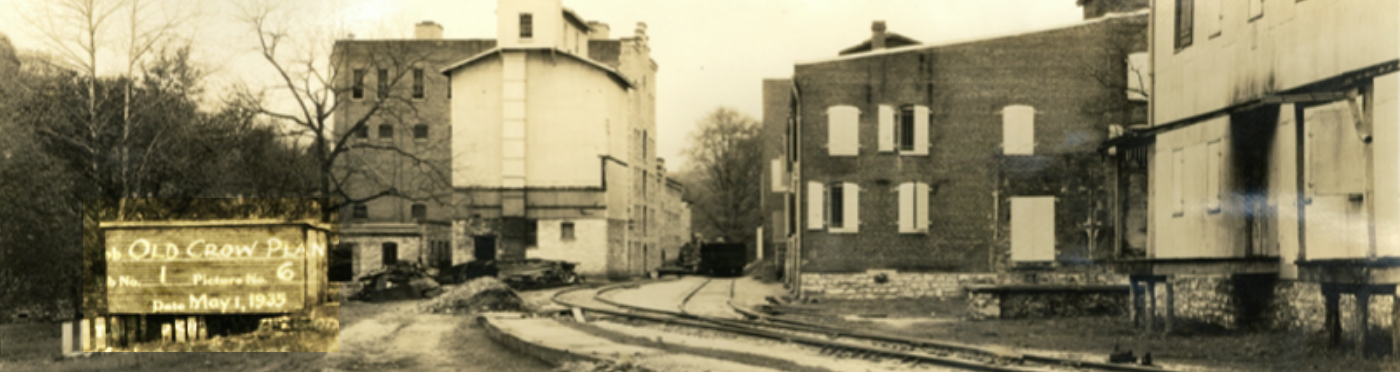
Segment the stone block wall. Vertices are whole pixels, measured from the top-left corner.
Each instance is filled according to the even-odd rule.
[[[975,320],[1093,316],[1114,316],[1127,314],[1129,293],[1125,290],[1118,293],[1057,291],[1045,291],[998,293],[991,291],[981,291],[968,294],[968,303],[969,317]]]
[[[1320,284],[1290,280],[1265,281],[1252,284],[1224,275],[1205,276],[1175,276],[1168,281],[1175,287],[1174,316],[1178,324],[1201,324],[1227,329],[1258,328],[1279,331],[1321,332],[1324,326],[1325,304]],[[1394,304],[1394,294],[1379,293],[1370,295],[1368,323],[1373,329],[1390,330],[1392,326],[1391,312]],[[1341,294],[1340,306],[1344,332],[1352,332],[1356,296],[1349,294]],[[1158,284],[1156,300],[1156,315],[1166,316],[1165,288]],[[1139,305],[1146,305],[1146,298],[1138,298]]]
[[[899,272],[892,270],[872,270],[862,273],[802,273],[800,278],[805,296],[834,299],[880,299],[942,297],[961,297],[965,295],[964,288],[969,285],[1026,284],[1127,284],[1127,276],[1103,272],[1018,272],[996,273],[937,273]],[[878,282],[876,277],[883,274],[886,279],[884,283]]]

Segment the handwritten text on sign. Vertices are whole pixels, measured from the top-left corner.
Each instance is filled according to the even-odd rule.
[[[325,239],[308,239],[307,230],[294,226],[232,226],[113,230],[107,232],[107,247],[109,312],[118,313],[277,313],[300,309],[304,304],[307,260],[325,260]]]

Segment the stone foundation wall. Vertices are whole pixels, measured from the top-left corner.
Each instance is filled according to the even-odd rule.
[[[969,293],[967,307],[971,318],[977,320],[994,319],[1044,318],[1090,316],[1114,316],[1127,314],[1129,298],[1127,291],[1119,293],[1093,293],[1050,291],[999,293],[988,291]]]
[[[834,299],[880,299],[941,297],[961,297],[965,295],[964,286],[971,285],[1044,284],[1128,284],[1127,276],[1102,272],[1042,272],[972,273],[927,273],[899,272],[891,270],[872,270],[862,273],[802,273],[800,278],[804,296]],[[877,280],[883,274],[884,282]]]
[[[1177,324],[1200,324],[1228,329],[1257,328],[1280,331],[1291,330],[1321,333],[1324,324],[1325,304],[1320,284],[1287,280],[1243,280],[1223,275],[1208,276],[1174,276],[1169,281],[1175,289],[1174,316]],[[1368,322],[1373,329],[1389,330],[1392,326],[1391,312],[1395,296],[1387,292],[1370,295]],[[1341,294],[1340,305],[1344,332],[1352,332],[1356,297],[1350,294]],[[1165,287],[1158,283],[1156,301],[1156,315],[1166,316]],[[1143,295],[1138,300],[1139,306],[1147,304]]]

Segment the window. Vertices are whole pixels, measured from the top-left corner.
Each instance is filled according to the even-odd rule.
[[[538,236],[538,220],[526,220],[524,236],[525,245],[532,248],[537,248]]]
[[[1221,35],[1221,24],[1224,18],[1223,11],[1222,0],[1204,0],[1203,9],[1204,18],[1202,20],[1207,32],[1208,38],[1213,38]]]
[[[413,93],[412,97],[416,99],[420,99],[425,97],[424,72],[422,68],[413,68]]]
[[[362,125],[354,130],[354,134],[355,138],[361,140],[368,139],[369,135],[368,134],[368,125]]]
[[[927,233],[928,229],[929,195],[928,184],[921,182],[908,182],[900,184],[898,189],[899,195],[899,233]]]
[[[1171,156],[1172,178],[1173,216],[1178,218],[1184,214],[1184,194],[1183,190],[1184,182],[1183,178],[1184,160],[1183,152],[1181,148],[1173,149]]]
[[[796,201],[796,196],[795,192],[787,193],[786,203],[787,215],[788,237],[796,233],[798,224],[797,219],[797,213],[798,205]]]
[[[365,69],[355,69],[353,72],[353,78],[352,97],[355,99],[359,99],[363,98],[364,94],[364,87]]]
[[[427,218],[427,206],[424,204],[413,204],[411,207],[411,217],[417,219]]]
[[[1011,240],[1012,250],[1011,258],[1013,262],[1040,261],[1053,261],[1055,257],[1055,233],[1054,224],[1055,212],[1054,208],[1055,202],[1054,197],[1048,196],[1039,196],[1035,197],[1011,197]]]
[[[382,261],[383,265],[388,266],[395,264],[398,260],[397,251],[397,243],[391,242],[387,242],[382,244]]]
[[[856,184],[847,182],[834,182],[829,184],[825,198],[828,202],[825,217],[829,232],[838,232],[851,233],[858,232],[858,198],[859,188]]]
[[[860,112],[856,107],[842,105],[832,107],[827,110],[829,135],[828,140],[829,156],[853,156],[858,155],[858,122]]]
[[[381,124],[378,128],[378,136],[381,141],[392,140],[394,133],[392,125],[386,124]]]
[[[828,226],[832,229],[839,229],[843,227],[844,217],[844,192],[842,183],[831,183],[828,194],[829,198],[827,218]]]
[[[562,222],[560,226],[560,230],[561,234],[560,239],[566,241],[571,241],[575,239],[575,226],[573,222]]]
[[[357,219],[367,219],[367,205],[354,205],[352,208],[352,218]]]
[[[1263,15],[1263,0],[1247,0],[1249,4],[1249,20],[1252,21],[1261,18]]]
[[[898,151],[905,155],[927,155],[928,143],[928,110],[925,106],[912,105],[900,107],[897,111],[893,106],[881,105],[878,109],[878,117],[879,151],[886,152]]]
[[[1221,140],[1216,140],[1209,143],[1207,147],[1207,185],[1207,190],[1206,195],[1208,212],[1213,213],[1221,212],[1221,176],[1223,153]]]
[[[895,133],[898,144],[899,151],[912,151],[914,148],[914,137],[913,133],[915,129],[913,107],[906,106],[901,108],[899,115],[899,124],[898,129]]]
[[[1188,47],[1192,44],[1193,13],[1194,11],[1193,0],[1176,0],[1176,9],[1175,18],[1176,29],[1175,48],[1180,49]]]
[[[387,69],[378,69],[377,90],[377,94],[379,99],[387,98],[389,93],[389,75]]]
[[[519,16],[520,26],[520,38],[525,39],[529,39],[533,37],[532,17],[532,13],[521,13]]]
[[[770,169],[772,174],[771,185],[772,192],[787,192],[785,162],[782,158],[776,158],[771,161]]]
[[[429,128],[428,124],[418,124],[413,127],[414,140],[425,140],[428,138]]]
[[[1034,155],[1034,108],[1024,105],[1010,105],[1002,109],[1003,121],[1003,154],[1008,155]]]

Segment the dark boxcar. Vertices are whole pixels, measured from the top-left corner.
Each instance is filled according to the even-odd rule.
[[[700,272],[710,275],[720,275],[733,276],[740,275],[747,262],[747,252],[746,245],[741,243],[708,243],[701,246],[701,255]]]

